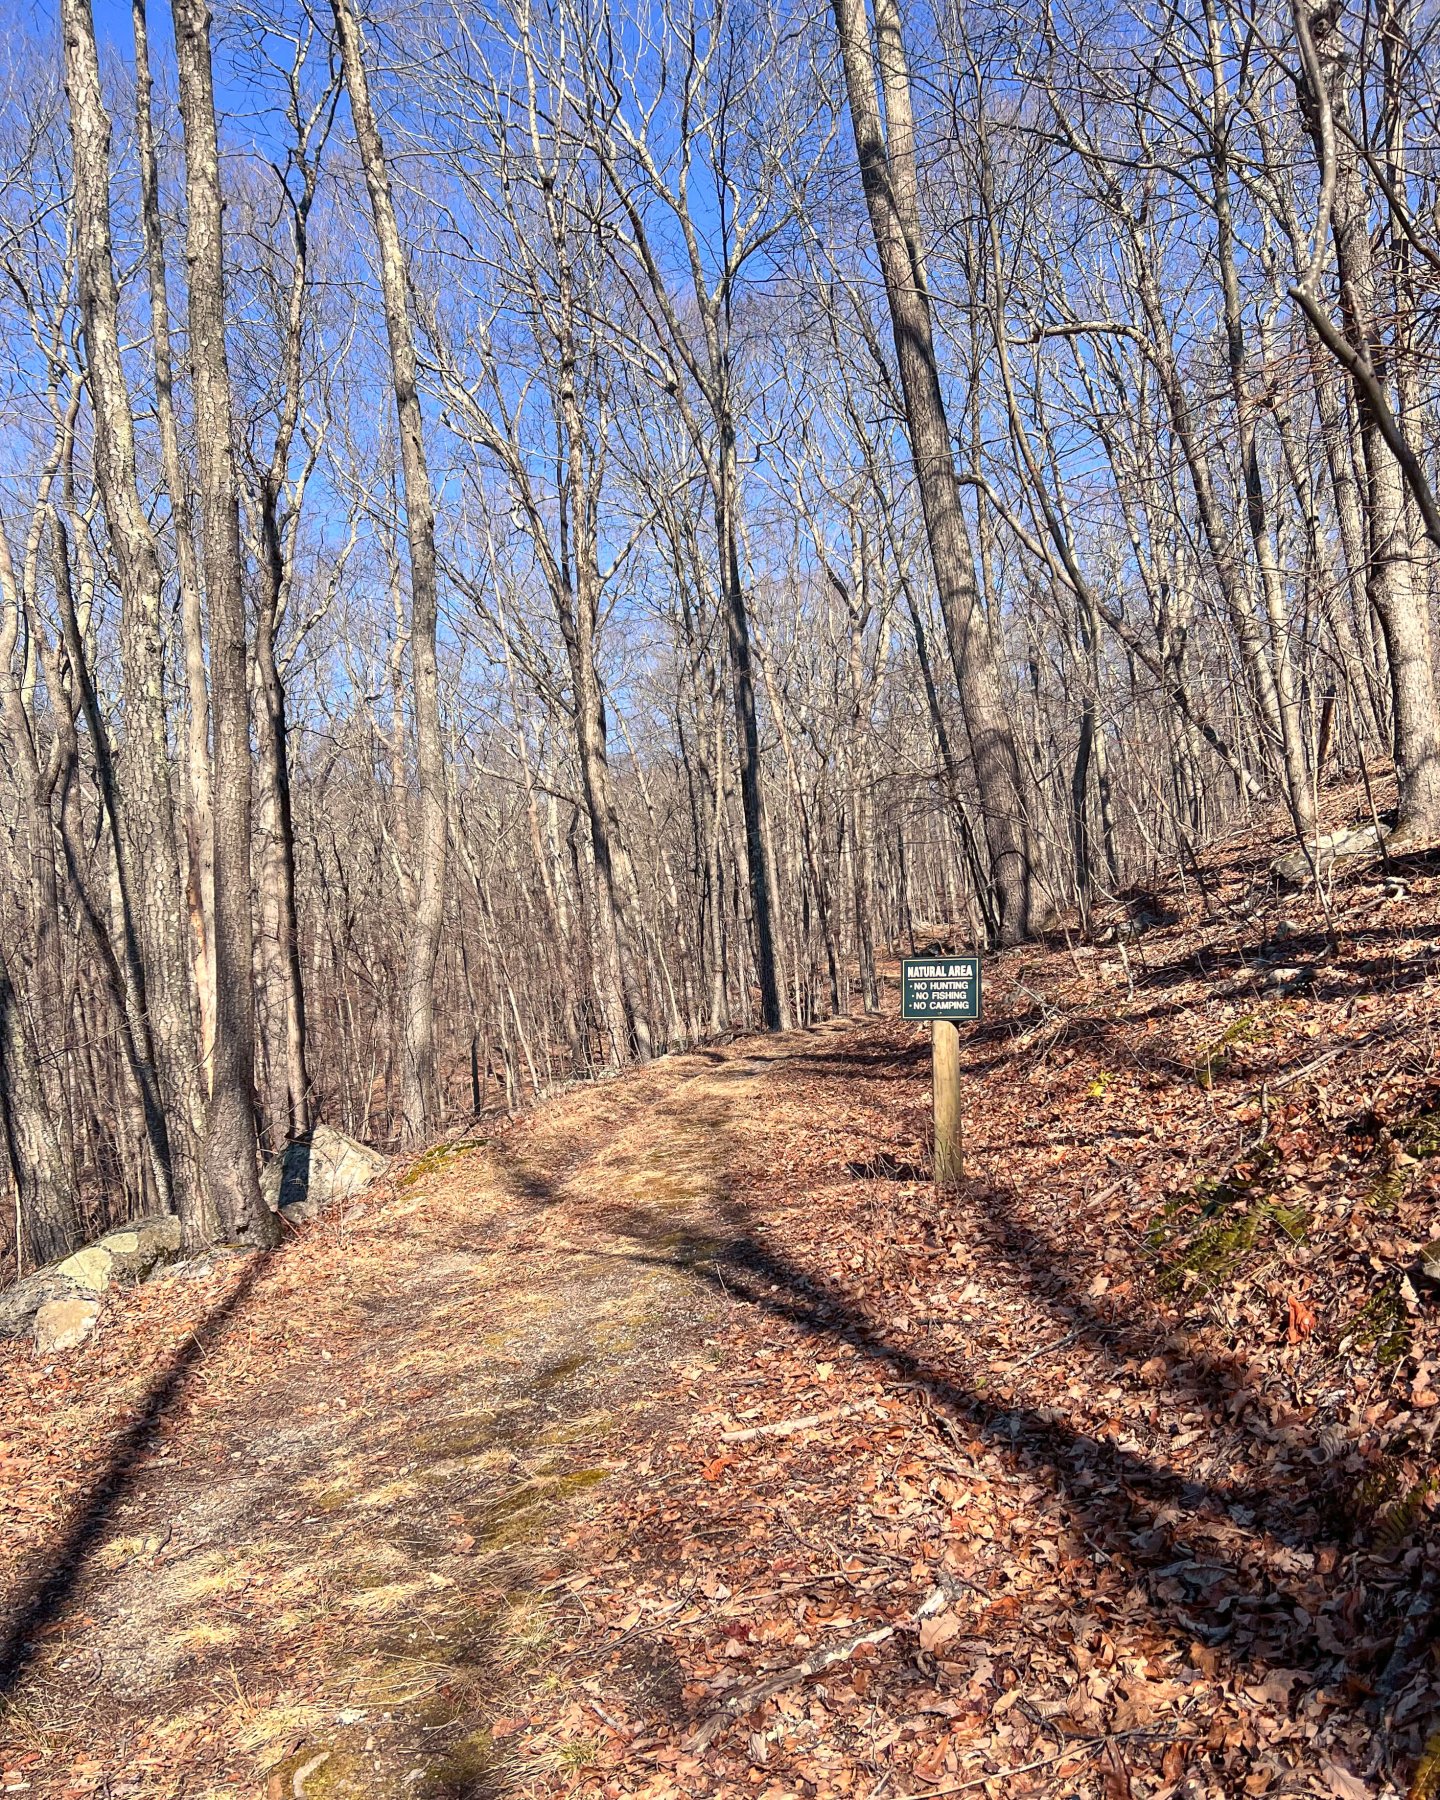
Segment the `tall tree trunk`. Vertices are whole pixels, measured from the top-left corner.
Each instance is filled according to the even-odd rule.
[[[300,961],[293,827],[284,696],[268,631],[274,620],[262,600],[256,638],[259,710],[256,733],[261,793],[260,824],[263,839],[258,882],[262,922],[260,963],[268,1020],[266,1069],[269,1073],[267,1107],[269,1128],[277,1139],[302,1136],[311,1129],[313,1089],[308,1067],[304,982]]]
[[[726,796],[724,777],[725,757],[723,715],[718,700],[714,703],[712,747],[709,762],[710,827],[707,844],[706,882],[709,904],[708,910],[710,961],[710,1034],[716,1037],[731,1025],[724,916],[724,896],[725,880],[723,860]]]
[[[1318,0],[1296,0],[1296,22],[1302,45],[1301,101],[1321,168],[1332,180],[1331,225],[1336,250],[1344,340],[1360,366],[1352,369],[1368,493],[1368,592],[1385,641],[1390,668],[1399,792],[1397,840],[1423,846],[1440,840],[1440,710],[1437,706],[1431,630],[1423,583],[1417,583],[1404,469],[1382,426],[1388,351],[1380,321],[1383,314],[1364,181],[1354,141],[1341,121],[1349,119],[1354,78],[1352,57],[1335,8]],[[1302,284],[1313,324],[1320,303]]]
[[[768,1030],[785,1029],[789,1023],[777,945],[778,916],[773,867],[768,852],[750,626],[740,566],[738,520],[738,472],[733,423],[725,416],[721,421],[720,442],[717,453],[720,466],[716,517],[721,569],[722,605],[730,659],[749,885],[754,924],[762,1025]]]
[[[1307,766],[1283,584],[1259,454],[1258,399],[1254,392],[1245,335],[1231,198],[1228,99],[1219,25],[1212,6],[1207,8],[1211,93],[1211,202],[1215,218],[1231,396],[1235,412],[1246,515],[1270,638],[1270,653],[1285,791],[1297,832],[1303,836],[1314,826],[1314,799]]]
[[[107,722],[102,716],[85,652],[71,578],[68,536],[57,507],[52,509],[50,523],[52,582],[60,613],[61,639],[69,675],[69,686],[88,729],[102,817],[118,901],[118,934],[109,930],[85,888],[81,872],[88,858],[71,791],[62,796],[60,826],[71,896],[101,960],[116,1009],[119,1041],[139,1097],[151,1175],[160,1210],[174,1210],[170,1145],[150,1023],[146,1010],[142,954],[120,815],[121,805]],[[68,753],[78,766],[78,738],[70,724]],[[57,668],[53,681],[56,691],[66,686]],[[120,954],[113,947],[118,935]]]
[[[651,1059],[652,1033],[641,978],[644,959],[643,931],[633,867],[620,827],[609,760],[606,710],[597,661],[601,579],[596,525],[599,515],[598,470],[581,401],[570,256],[560,215],[553,202],[550,218],[558,272],[558,419],[562,442],[560,553],[552,579],[554,603],[571,671],[575,739],[596,874],[596,898],[606,987],[619,998],[622,1014],[610,1026],[617,1062]]]
[[[1342,402],[1333,361],[1312,336],[1308,338],[1308,359],[1343,561],[1345,592],[1335,594],[1329,607],[1339,650],[1348,678],[1357,691],[1363,731],[1385,736],[1388,707],[1375,649],[1368,592],[1364,518],[1355,466],[1358,453],[1352,453],[1353,435]]]
[[[156,544],[139,492],[134,423],[122,361],[109,206],[110,123],[104,108],[90,0],[62,0],[61,12],[72,145],[78,282],[94,423],[95,471],[121,589],[121,667],[124,743],[119,776],[122,827],[116,838],[122,881],[132,893],[143,969],[127,971],[145,984],[133,1002],[148,1026],[165,1114],[169,1189],[189,1242],[197,1245],[209,1238],[215,1221],[200,1179],[198,1135],[202,1112],[197,1042],[166,731],[161,571]]]
[[[312,1085],[308,1067],[305,995],[300,953],[285,687],[276,656],[276,637],[286,602],[308,465],[296,483],[293,504],[282,517],[289,464],[301,405],[304,312],[309,260],[308,219],[315,191],[316,165],[303,139],[295,152],[304,185],[292,212],[294,251],[282,344],[279,416],[270,461],[259,486],[260,560],[255,646],[258,708],[257,725],[263,842],[259,883],[262,909],[261,968],[268,1026],[266,1063],[270,1090],[267,1110],[271,1131],[277,1134],[282,1121],[292,1138],[309,1132],[312,1122]]]
[[[189,354],[198,456],[202,551],[209,628],[212,704],[215,1032],[204,1148],[205,1183],[223,1235],[231,1243],[259,1246],[278,1242],[278,1222],[260,1197],[254,1096],[254,937],[251,901],[251,819],[252,783],[247,674],[247,620],[243,588],[233,427],[225,328],[222,205],[207,0],[172,0],[186,173]]]
[[[437,630],[438,597],[433,504],[424,449],[414,337],[409,307],[407,264],[398,229],[383,148],[370,97],[358,21],[350,0],[331,0],[344,75],[370,202],[380,261],[379,269],[401,443],[411,576],[411,657],[419,795],[419,858],[417,902],[407,957],[404,987],[404,1068],[402,1074],[402,1138],[408,1145],[419,1141],[435,1121],[434,981],[443,913],[447,843],[444,758],[438,695]]]
[[[0,1128],[19,1194],[25,1244],[17,1244],[17,1273],[21,1255],[27,1251],[31,1265],[47,1263],[74,1248],[80,1232],[76,1200],[53,1121],[47,1109],[40,1073],[20,1013],[19,1003],[4,963],[0,960]]]
[[[893,0],[876,0],[878,56],[873,56],[863,0],[832,0],[860,172],[889,305],[912,453],[933,564],[975,767],[994,879],[1000,941],[1021,941],[1031,929],[1031,875],[1020,758],[1002,696],[994,646],[981,608],[957,483],[935,349],[930,303],[921,252],[913,122],[898,10]],[[876,79],[877,60],[889,133],[882,122]]]
[[[202,1067],[207,1085],[215,1028],[215,989],[212,951],[214,887],[209,705],[205,661],[203,603],[187,477],[182,457],[175,409],[169,307],[159,182],[152,117],[152,91],[146,0],[131,0],[135,63],[135,114],[142,224],[150,300],[150,332],[155,378],[155,409],[170,509],[180,606],[186,693],[186,888],[199,1019]]]

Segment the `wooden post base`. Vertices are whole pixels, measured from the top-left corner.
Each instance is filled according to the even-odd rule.
[[[932,1020],[932,1064],[934,1132],[933,1178],[937,1189],[953,1186],[961,1180],[963,1139],[958,1027],[953,1021]]]

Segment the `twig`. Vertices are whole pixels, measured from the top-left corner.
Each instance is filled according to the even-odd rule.
[[[953,1795],[1057,1763],[1077,1754],[1090,1754],[1108,1744],[1131,1738],[1165,1736],[1169,1734],[1148,1729],[1137,1729],[1098,1738],[1074,1740],[1061,1751],[1022,1765],[1002,1769],[941,1787],[920,1790],[910,1800],[940,1800],[941,1796]],[[1198,1740],[1175,1738],[1175,1742],[1193,1742]]]
[[[702,1753],[725,1726],[749,1712],[776,1694],[850,1658],[863,1646],[883,1643],[895,1635],[896,1626],[886,1625],[818,1652],[758,1685],[732,1696],[695,1731],[685,1748],[693,1754]]]
[[[1007,1368],[1006,1373],[1011,1374],[1033,1361],[1049,1353],[1066,1347],[1083,1335],[1084,1328],[1077,1328],[1062,1338],[1028,1353]]]
[[[865,1410],[864,1404],[848,1404],[827,1412],[763,1425],[728,1430],[720,1434],[721,1442],[745,1442],[767,1436],[784,1437]]]
[[[1337,1059],[1348,1051],[1360,1048],[1366,1040],[1359,1040],[1353,1043],[1345,1043],[1324,1053],[1290,1074],[1265,1084],[1273,1090],[1278,1090],[1300,1081]]]

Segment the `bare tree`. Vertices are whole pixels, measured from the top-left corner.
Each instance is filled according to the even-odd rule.
[[[153,1050],[164,1109],[167,1201],[173,1201],[191,1243],[205,1242],[216,1224],[200,1179],[198,1146],[202,1115],[195,1009],[186,944],[166,723],[161,567],[155,538],[140,494],[132,403],[123,365],[110,219],[109,178],[110,124],[104,107],[90,0],[63,0],[62,17],[74,168],[78,288],[84,327],[87,382],[93,405],[96,474],[123,599],[121,634],[125,736],[122,764],[123,830],[116,838],[118,882],[127,893],[126,908],[136,920],[144,967],[132,972],[145,984],[136,1006]]]
[[[436,1116],[433,985],[444,909],[447,842],[444,755],[439,708],[437,645],[438,594],[433,501],[425,452],[406,259],[398,228],[383,145],[373,111],[358,18],[349,0],[332,0],[337,39],[374,225],[404,476],[411,592],[410,645],[419,794],[419,827],[417,903],[405,980],[404,1136],[409,1143],[422,1138]]]
[[[889,305],[912,450],[934,570],[964,708],[965,723],[975,763],[996,892],[1000,940],[1017,941],[1032,929],[1032,887],[1021,768],[999,684],[993,647],[980,607],[970,547],[960,502],[936,352],[921,242],[912,108],[899,11],[893,0],[878,0],[873,50],[863,0],[835,0],[834,10],[857,158]]]
[[[1297,0],[1294,16],[1302,69],[1300,96],[1321,176],[1314,258],[1293,293],[1320,338],[1352,377],[1367,484],[1368,593],[1383,632],[1389,661],[1400,784],[1397,841],[1428,845],[1440,837],[1440,710],[1437,706],[1427,584],[1419,572],[1407,511],[1407,482],[1425,514],[1426,527],[1440,547],[1440,520],[1420,462],[1389,402],[1384,372],[1392,354],[1382,328],[1383,303],[1372,245],[1370,214],[1352,122],[1354,62],[1341,27],[1341,8]],[[1340,292],[1341,328],[1337,330],[1317,292],[1327,236],[1332,233]]]

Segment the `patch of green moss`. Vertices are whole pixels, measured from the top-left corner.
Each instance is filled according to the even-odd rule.
[[[1410,1353],[1413,1337],[1413,1325],[1404,1305],[1400,1277],[1391,1277],[1374,1293],[1356,1317],[1349,1334],[1358,1348],[1372,1351],[1378,1365],[1384,1368],[1392,1367]]]
[[[409,1167],[398,1184],[401,1191],[409,1190],[428,1176],[439,1172],[461,1157],[483,1151],[486,1147],[481,1141],[461,1141],[435,1145],[421,1154]]]
[[[344,1509],[358,1496],[360,1489],[354,1485],[342,1482],[330,1485],[309,1499],[308,1503],[312,1510],[321,1513],[330,1513]]]
[[[560,1478],[556,1485],[556,1492],[559,1497],[564,1497],[582,1492],[606,1479],[610,1471],[602,1466],[575,1471]]]
[[[1273,1147],[1263,1146],[1220,1178],[1201,1178],[1189,1191],[1171,1198],[1150,1226],[1146,1237],[1157,1258],[1157,1285],[1164,1294],[1177,1295],[1197,1281],[1209,1290],[1233,1278],[1256,1249],[1277,1232],[1294,1242],[1304,1241],[1310,1221],[1304,1209],[1283,1206],[1266,1192],[1278,1157]]]
[[[326,1761],[305,1778],[304,1791],[307,1800],[358,1800],[370,1791],[370,1771],[361,1755],[342,1748],[331,1749]],[[268,1773],[272,1782],[279,1775],[282,1793],[290,1794],[294,1777],[324,1747],[311,1744],[297,1752]]]
[[[418,1785],[418,1793],[427,1800],[469,1800],[489,1790],[499,1766],[493,1739],[488,1728],[481,1728],[450,1746],[442,1758],[428,1769],[423,1780]]]
[[[588,1468],[556,1476],[542,1475],[486,1506],[472,1525],[478,1541],[487,1550],[536,1539],[541,1533],[545,1519],[551,1506],[602,1481],[610,1471],[603,1468]]]

